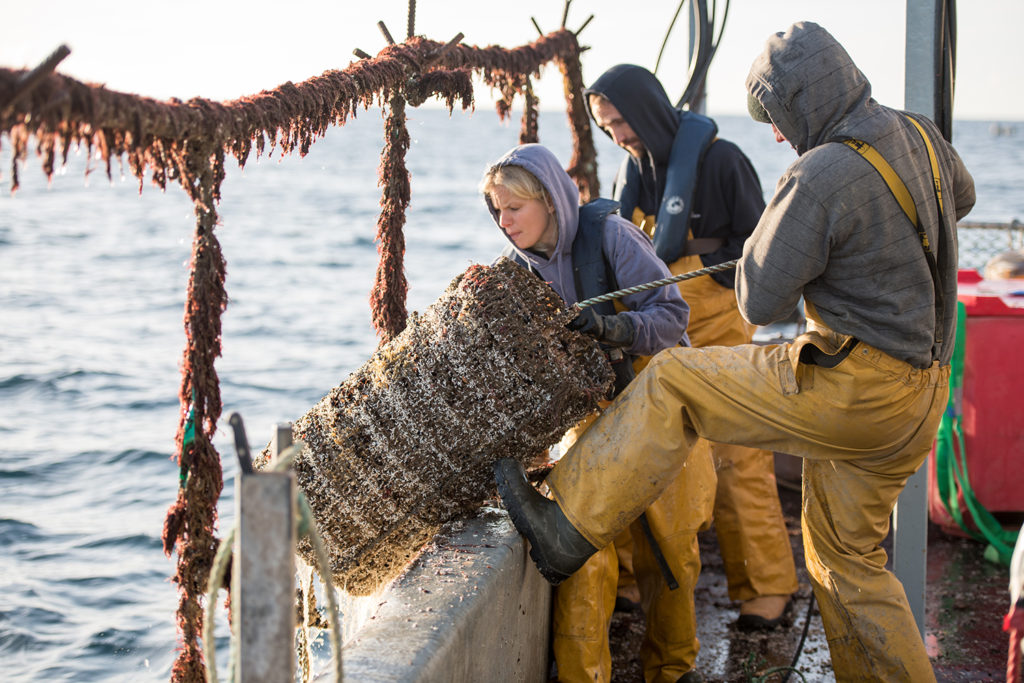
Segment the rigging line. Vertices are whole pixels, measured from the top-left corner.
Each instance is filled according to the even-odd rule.
[[[680,2],[667,29],[666,33],[658,53],[654,69],[654,74],[656,75],[665,49],[672,31],[680,13],[687,0],[680,0]]]
[[[712,59],[716,53],[725,28],[728,16],[731,0],[725,0],[725,6],[722,17],[721,24],[718,30],[718,37],[714,44],[711,55]],[[713,26],[715,21],[714,17],[715,9],[713,9],[712,24]],[[717,3],[713,6],[717,8]]]
[[[618,290],[595,297],[576,303],[574,307],[582,309],[603,302],[633,294],[701,276],[735,268],[738,262],[738,258],[697,270]]]
[[[709,25],[708,18],[706,0],[698,0],[695,6],[696,16],[691,18],[695,26],[695,30],[697,50],[695,59],[691,59],[690,77],[684,92],[675,106],[679,107],[691,104],[701,90],[713,54],[711,50],[711,35],[714,29],[713,25]]]

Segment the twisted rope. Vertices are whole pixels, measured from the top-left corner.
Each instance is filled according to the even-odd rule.
[[[187,344],[183,353],[179,427],[175,447],[183,482],[168,512],[162,535],[166,554],[177,551],[179,654],[170,674],[173,681],[194,681],[203,678],[203,654],[198,645],[203,625],[202,587],[207,583],[221,541],[213,534],[224,477],[213,441],[222,407],[215,361],[221,354],[221,315],[226,308],[225,262],[215,230],[219,223],[217,212],[226,159],[233,155],[242,168],[254,150],[258,158],[267,150],[305,155],[330,126],[345,124],[358,110],[395,96],[415,105],[432,96],[443,97],[450,111],[457,101],[465,110],[473,107],[473,74],[503,94],[496,110],[503,119],[516,96],[526,98],[531,77],[539,77],[541,66],[556,60],[565,77],[565,93],[574,129],[571,174],[580,183],[583,200],[597,195],[596,157],[585,108],[581,107],[582,82],[577,35],[564,28],[514,49],[460,45],[461,34],[446,45],[414,36],[415,0],[411,0],[406,43],[387,46],[377,55],[309,79],[222,103],[205,99],[160,101],[81,82],[52,72],[57,56],[32,73],[0,67],[0,139],[7,135],[11,144],[11,192],[19,187],[19,166],[27,159],[33,135],[44,172],[51,179],[56,166],[66,163],[70,151],[79,143],[104,166],[108,180],[113,178],[113,165],[127,155],[127,168],[139,181],[140,193],[147,173],[158,188],[177,182],[193,201],[196,221],[185,321]],[[405,284],[402,268],[404,210],[408,192],[402,133],[392,129],[388,140],[394,151],[381,166],[397,170],[385,186],[379,230],[383,249],[378,278],[387,285],[374,299],[374,323],[388,336],[405,326]],[[524,123],[532,136],[535,100]],[[406,125],[392,106],[393,123]]]
[[[622,289],[578,302],[575,307],[582,309],[603,302],[624,297],[633,294],[709,274],[735,268],[738,262],[738,258],[733,260],[670,277],[631,287]]]

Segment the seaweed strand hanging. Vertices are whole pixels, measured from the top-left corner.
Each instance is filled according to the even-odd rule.
[[[147,173],[151,183],[164,190],[169,182],[180,184],[194,204],[196,220],[183,325],[186,337],[179,394],[181,409],[175,440],[175,455],[181,475],[179,491],[167,514],[162,535],[166,553],[177,552],[179,654],[171,675],[175,681],[203,680],[201,648],[203,593],[219,541],[216,537],[217,505],[223,486],[223,473],[213,439],[222,408],[215,361],[221,354],[221,316],[226,308],[225,260],[215,233],[226,159],[230,154],[242,168],[251,154],[303,154],[333,126],[343,126],[359,109],[377,104],[388,112],[381,166],[382,209],[378,225],[381,260],[371,301],[373,322],[385,341],[402,330],[406,321],[403,228],[411,190],[404,158],[409,142],[405,121],[405,105],[417,106],[430,97],[440,97],[451,112],[457,102],[463,110],[473,107],[473,74],[501,94],[496,111],[505,119],[516,96],[525,99],[523,135],[536,139],[536,102],[531,81],[545,64],[558,63],[564,77],[574,148],[571,174],[581,186],[581,196],[597,196],[597,183],[593,144],[585,109],[580,120],[576,87],[581,87],[578,35],[563,28],[516,48],[466,46],[460,34],[446,44],[413,35],[415,4],[411,3],[406,42],[386,46],[380,53],[298,83],[287,82],[276,88],[223,103],[202,98],[159,100],[85,83],[41,67],[31,72],[0,67],[0,143],[6,134],[11,146],[11,192],[19,188],[19,167],[26,162],[31,143],[48,179],[67,159],[72,148],[85,147],[88,159],[98,159],[112,181],[114,163],[127,167],[143,190]]]

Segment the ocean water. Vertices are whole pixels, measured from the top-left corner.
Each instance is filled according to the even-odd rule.
[[[166,681],[176,649],[174,559],[163,555],[160,538],[164,516],[176,493],[179,475],[171,454],[178,420],[179,365],[184,343],[182,320],[194,220],[191,205],[179,188],[160,189],[118,177],[110,184],[97,161],[89,173],[83,150],[48,184],[34,156],[21,169],[22,188],[13,196],[0,192],[0,358],[0,654],[4,681]],[[234,450],[226,416],[241,413],[254,448],[268,442],[274,423],[296,419],[370,356],[377,343],[370,325],[368,298],[376,266],[377,173],[383,125],[379,110],[371,109],[319,141],[305,158],[272,156],[251,160],[243,171],[230,164],[219,210],[230,303],[223,317],[223,357],[217,361],[225,412],[215,443],[223,458],[225,474],[218,535],[223,537],[233,520]],[[410,310],[422,310],[469,264],[490,262],[505,243],[476,191],[483,168],[517,142],[518,119],[504,126],[485,105],[474,113],[410,110],[412,197],[406,229]],[[1005,222],[1024,218],[1024,123],[1008,135],[994,136],[989,122],[958,122],[954,140],[978,184],[978,205],[968,220]],[[742,117],[719,117],[721,135],[738,143],[754,161],[767,196],[794,153],[775,143],[766,127]],[[570,142],[564,113],[542,113],[540,139],[567,162]],[[606,193],[622,153],[598,132],[600,175]],[[6,140],[0,156],[1,186],[9,187],[10,150]]]

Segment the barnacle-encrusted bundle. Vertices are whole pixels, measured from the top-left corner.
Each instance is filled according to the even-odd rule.
[[[525,463],[560,438],[564,431],[594,410],[612,382],[610,369],[596,343],[564,326],[569,316],[562,301],[548,285],[510,260],[503,259],[492,266],[475,265],[453,280],[443,295],[420,315],[412,315],[405,330],[378,350],[368,361],[295,423],[293,432],[308,445],[295,461],[298,482],[311,507],[329,553],[335,583],[352,594],[365,594],[397,575],[443,522],[476,508],[493,490],[492,462],[507,455]]]

